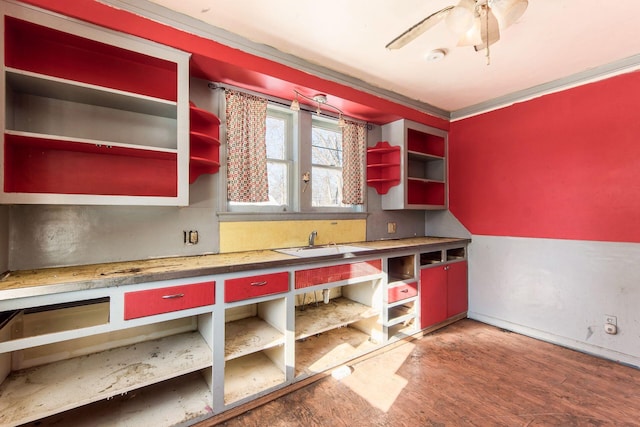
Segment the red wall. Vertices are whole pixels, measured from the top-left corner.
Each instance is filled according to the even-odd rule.
[[[640,242],[640,72],[634,72],[539,98],[452,123],[450,129],[450,210],[473,234],[627,242]]]

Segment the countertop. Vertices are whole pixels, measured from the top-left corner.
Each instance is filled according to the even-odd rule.
[[[82,290],[135,284],[153,281],[175,279],[268,268],[291,266],[344,259],[357,259],[404,249],[419,249],[437,245],[456,244],[467,244],[471,239],[459,238],[429,237],[415,237],[411,238],[348,243],[352,245],[370,249],[358,252],[303,258],[285,254],[272,250],[264,250],[195,256],[164,258],[53,268],[14,271],[6,273],[0,281],[0,301],[8,299]]]

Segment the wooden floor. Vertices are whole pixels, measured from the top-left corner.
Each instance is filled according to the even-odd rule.
[[[347,426],[351,427],[372,426],[640,426],[640,370],[631,368],[465,319],[415,341],[354,365],[352,374],[340,380],[328,377],[219,425],[229,427],[270,426]]]

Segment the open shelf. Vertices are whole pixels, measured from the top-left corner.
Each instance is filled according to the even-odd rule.
[[[258,317],[250,317],[226,323],[225,328],[225,360],[229,360],[244,356],[248,354],[284,344],[284,334]]]
[[[225,355],[224,378],[224,404],[229,404],[264,391],[285,382],[285,364],[284,357],[286,321],[286,298],[275,298],[270,300],[254,303],[249,303],[225,309]],[[250,278],[241,278],[240,280],[253,280]],[[235,283],[227,279],[226,284]]]
[[[401,178],[398,186],[390,188],[388,193],[382,197],[382,208],[391,210],[404,209],[430,210],[435,209],[447,209],[447,131],[431,127],[412,121],[401,119],[382,126],[382,137],[387,138],[401,149]]]
[[[28,424],[22,427],[51,427],[71,425],[75,427],[95,427],[98,419],[100,425],[111,426],[121,425],[136,426],[166,426],[183,425],[190,422],[195,422],[212,414],[211,406],[213,397],[208,385],[203,376],[211,373],[207,370],[191,373],[137,390],[133,393],[128,393],[45,418]]]
[[[362,320],[378,316],[379,310],[344,297],[331,299],[327,305],[321,301],[317,305],[313,304],[307,304],[303,311],[299,306],[296,310],[296,339],[301,339]]]
[[[130,36],[105,31],[17,4],[9,4],[3,10],[4,35],[3,42],[4,113],[0,121],[4,138],[2,149],[4,153],[0,186],[3,203],[93,205],[167,205],[180,206],[188,204],[188,171],[182,157],[188,156],[188,139],[186,123],[188,86],[182,76],[188,69],[188,54],[174,49]]]
[[[342,327],[344,328],[335,329],[297,341],[295,349],[296,353],[296,376],[316,374],[338,366],[347,361],[365,354],[377,348],[378,344],[374,343],[369,335],[355,328],[349,327]]]
[[[245,356],[228,361],[225,366],[224,385],[224,400],[225,404],[229,404],[247,397],[253,396],[285,382],[285,372],[278,365],[283,366],[281,362],[276,363],[273,359],[283,359],[284,346],[280,346],[262,351],[249,354]]]
[[[5,21],[5,66],[52,76],[173,101],[177,101],[177,87],[178,73],[176,63],[130,50],[86,38],[12,17],[6,16]]]
[[[6,72],[6,78],[7,90],[12,92],[12,96],[19,94],[29,99],[36,97],[50,100],[68,101],[76,104],[99,106],[114,109],[173,119],[177,119],[177,106],[176,102],[146,96],[131,92],[118,91],[102,87],[25,71],[8,68]]]
[[[177,153],[153,150],[143,150],[125,147],[86,143],[41,137],[7,133],[5,138],[4,192],[28,193],[89,194],[139,196],[152,196],[175,197],[177,193]]]
[[[214,174],[218,172],[220,167],[220,152],[219,130],[220,122],[219,118],[212,113],[197,107],[190,101],[190,155],[189,182],[192,183],[202,174]]]
[[[380,141],[373,147],[367,148],[367,184],[377,190],[378,194],[386,194],[390,188],[400,183],[400,146],[392,146],[386,141]]]
[[[37,420],[54,414],[118,395],[181,375],[212,367],[212,352],[199,332],[188,332],[150,341],[143,342],[22,370],[11,373],[0,386],[0,425],[15,425]]]

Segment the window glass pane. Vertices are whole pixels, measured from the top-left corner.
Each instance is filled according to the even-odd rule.
[[[278,163],[269,161],[267,165],[268,170],[269,192],[269,203],[277,205],[287,205],[288,195],[288,188],[287,165],[286,163]]]
[[[314,120],[312,128],[312,207],[345,207],[342,203],[342,132],[335,122],[324,120]]]
[[[312,176],[312,186],[313,190],[312,199],[312,206],[316,207],[327,206],[344,206],[341,204],[342,196],[342,170],[340,169],[320,167],[313,167]]]
[[[342,133],[338,130],[332,130],[314,126],[312,133],[312,163],[315,165],[320,165],[342,167]]]
[[[285,137],[286,123],[284,119],[268,116],[266,122],[266,133],[267,157],[273,159],[285,159],[286,152],[285,149]]]

